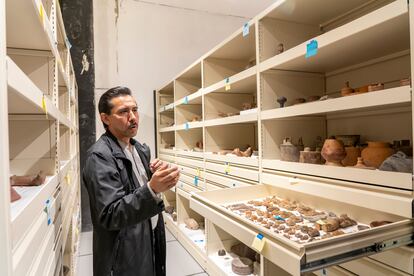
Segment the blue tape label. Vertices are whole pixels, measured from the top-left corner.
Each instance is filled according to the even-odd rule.
[[[258,233],[256,237],[261,240],[263,239],[263,235],[259,233]]]
[[[308,58],[317,54],[318,48],[318,42],[315,40],[310,41],[307,45],[306,53],[305,57]]]
[[[243,37],[247,36],[249,33],[249,26],[250,28],[249,23],[245,23],[243,26]]]
[[[197,186],[198,186],[198,176],[195,176],[194,179],[194,185]]]
[[[188,104],[188,96],[185,97],[183,102],[185,103],[183,104]]]
[[[189,123],[187,123],[189,122],[185,123],[185,130],[188,130],[189,128]]]

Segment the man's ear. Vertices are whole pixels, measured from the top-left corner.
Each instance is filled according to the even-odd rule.
[[[107,125],[109,125],[109,121],[108,114],[104,113],[100,113],[101,121]]]

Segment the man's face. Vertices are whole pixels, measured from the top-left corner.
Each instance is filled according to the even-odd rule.
[[[108,125],[108,128],[112,134],[114,134],[118,139],[127,138],[132,138],[137,134],[139,121],[138,107],[133,97],[128,95],[113,98],[111,101],[113,107],[110,115],[101,113],[101,118],[104,123]]]

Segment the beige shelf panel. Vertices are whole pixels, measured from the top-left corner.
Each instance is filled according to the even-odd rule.
[[[54,64],[54,58],[52,52],[40,51],[29,50],[13,49],[8,49],[8,55],[13,61],[24,73],[45,95],[49,95],[49,97],[52,97],[54,86],[53,88]]]
[[[160,151],[159,152],[163,154],[171,155],[175,155],[175,151],[172,149],[168,149],[162,148],[158,150]]]
[[[179,105],[194,104],[192,105],[202,104],[202,101],[203,89],[199,89],[198,91],[188,96],[186,96],[174,102],[174,106],[177,107],[181,106]]]
[[[268,259],[293,275],[300,275],[300,273],[319,269],[319,262],[322,261],[322,266],[329,266],[329,261],[335,259],[335,264],[341,262],[341,258],[345,258],[347,253],[374,246],[384,241],[393,240],[403,237],[409,237],[403,243],[409,243],[413,229],[413,224],[411,220],[402,217],[379,212],[374,210],[315,196],[285,188],[262,185],[257,185],[249,187],[236,188],[237,190],[224,190],[210,191],[192,194],[190,207],[226,231],[230,231],[246,244],[251,244],[257,233],[262,233],[266,239],[266,244],[261,254]],[[363,223],[368,223],[375,219],[395,221],[385,226],[318,241],[310,242],[306,244],[298,244],[289,240],[251,222],[235,214],[220,205],[224,204],[264,197],[274,195],[292,200],[296,200],[308,205],[339,213],[346,211],[348,215]],[[353,257],[359,257],[354,253]]]
[[[172,127],[166,127],[159,129],[159,132],[163,133],[168,132],[174,132],[175,130],[175,126],[170,126]]]
[[[197,186],[204,186],[200,184],[204,182],[204,169],[202,168],[191,168],[186,166],[180,165],[179,166],[182,174],[186,175],[184,176],[189,176],[193,181],[192,184],[195,184],[196,182],[195,178],[196,176],[198,180],[197,182]],[[185,178],[189,179],[187,177]]]
[[[362,16],[392,1],[331,1],[328,3],[321,1],[312,1],[294,0],[292,1],[281,1],[274,4],[258,16],[260,33],[259,37],[261,62],[277,54],[277,45],[283,42],[285,51],[323,32],[326,32],[343,25]],[[324,6],[324,9],[315,8]]]
[[[259,166],[259,162],[258,158],[252,157],[240,157],[233,155],[221,155],[209,153],[205,153],[205,157],[206,161],[211,161],[228,163],[241,165],[246,166],[258,167]]]
[[[202,117],[203,119],[202,112],[202,105],[200,104],[183,104],[185,105],[181,105],[175,109],[175,123],[178,125],[184,124],[186,123],[194,125],[194,123],[201,123]],[[201,121],[197,121],[193,122],[193,119],[198,119]]]
[[[202,184],[201,184],[197,187],[196,187],[192,184],[187,184],[187,183],[180,180],[179,180],[176,186],[176,193],[185,198],[189,200],[190,198],[190,193],[203,191],[202,190]]]
[[[194,158],[189,158],[177,156],[176,159],[177,164],[180,165],[181,165],[194,168],[199,168],[201,171],[204,167],[204,163],[202,159]]]
[[[219,187],[220,188],[235,188],[258,184],[256,183],[252,181],[245,180],[241,180],[240,178],[227,175],[221,175],[216,173],[206,172],[205,175],[206,184],[214,185]]]
[[[404,272],[410,275],[414,274],[413,268],[414,258],[414,250],[412,246],[407,246],[394,249],[381,253],[371,256],[370,258],[375,260],[379,262],[395,268]]]
[[[223,176],[227,175],[231,176],[238,177],[241,179],[245,179],[258,182],[259,180],[259,173],[258,168],[252,167],[238,166],[240,165],[230,163],[222,162],[218,163],[214,162],[206,162],[205,166],[206,170],[208,170],[216,172],[222,174]]]
[[[235,148],[245,148],[247,144],[251,146],[255,149],[257,149],[258,140],[257,133],[257,126],[253,123],[249,124],[243,124],[225,125],[213,127],[209,127],[205,129],[205,142],[204,146],[205,150],[205,153],[210,152],[216,152],[222,150],[232,150]]]
[[[170,155],[162,154],[160,154],[159,157],[160,160],[163,160],[168,162],[175,163],[175,157]]]
[[[176,150],[190,150],[196,147],[196,143],[200,141],[203,141],[203,128],[200,127],[194,128],[198,125],[202,124],[202,122],[198,122],[196,123],[189,123],[189,128],[188,130],[179,128],[181,129],[180,130],[176,132],[175,142],[176,142],[175,146]]]
[[[317,115],[325,115],[328,113],[336,113],[353,111],[358,110],[372,111],[385,106],[389,107],[411,106],[411,89],[408,85],[407,86],[399,87],[387,89],[380,91],[373,92],[350,96],[307,103],[264,111],[261,112],[261,116],[262,120],[278,119],[298,116]]]
[[[6,0],[6,24],[7,28],[6,32],[7,36],[7,47],[26,49],[46,50],[50,51],[54,47],[54,43],[52,27],[49,17],[51,9],[51,1],[47,1],[33,0]],[[39,9],[40,5],[42,5],[44,10],[43,19],[44,25],[42,25]]]
[[[172,130],[172,132],[167,132],[159,133],[159,151],[164,150],[173,150],[171,149],[165,149],[166,146],[170,146],[174,147],[175,145],[175,134]],[[159,132],[161,132],[160,130]]]
[[[37,253],[37,255],[33,264],[30,269],[30,271],[28,275],[51,275],[49,274],[42,274],[45,269],[45,267],[47,267],[48,260],[49,255],[54,254],[53,249],[53,244],[55,236],[54,235],[54,229],[49,229],[49,230],[44,238],[44,241],[42,245],[36,253]]]
[[[411,274],[408,274],[376,261],[368,258],[364,258],[345,263],[339,266],[357,275],[368,275],[389,276],[391,275],[396,276],[407,276]]]
[[[175,152],[177,155],[177,157],[182,157],[197,158],[202,159],[204,157],[204,153],[202,152],[190,151],[180,150],[176,150]]]
[[[257,122],[258,116],[257,112],[256,112],[249,114],[237,115],[229,117],[222,118],[216,119],[212,119],[204,121],[204,126],[207,127],[221,126],[234,124],[253,123]]]
[[[249,93],[253,93],[256,89],[256,80],[257,66],[252,67],[238,73],[225,78],[220,79],[216,83],[209,86],[202,90],[204,95],[214,92],[228,92]],[[226,89],[226,86],[231,86]]]
[[[184,97],[192,94],[202,88],[202,77],[201,62],[198,63],[178,77],[174,82],[174,97],[175,101]]]
[[[204,190],[204,179],[202,178],[198,178],[200,179],[196,180],[196,177],[191,175],[187,175],[183,169],[180,174],[180,178],[179,179],[180,183],[181,183],[187,186],[191,187],[191,189],[186,191],[197,191]],[[182,186],[181,184],[177,186],[180,188],[185,189],[185,187],[180,187]]]
[[[260,73],[272,68],[276,69],[312,72],[328,72],[351,65],[404,50],[409,49],[409,35],[408,6],[406,1],[402,0],[398,0],[390,4],[326,33],[314,38],[318,43],[318,51],[315,57],[305,58],[307,41],[301,44],[265,61],[260,64]],[[385,38],[393,43],[384,43]]]
[[[339,167],[292,162],[263,159],[262,164],[264,168],[274,170],[275,172],[280,171],[295,173],[304,175],[325,177],[333,180],[354,181],[360,183],[370,184],[399,189],[403,189],[401,193],[405,191],[406,193],[413,190],[411,174],[407,173],[391,172],[375,170],[365,170],[348,167]]]
[[[256,91],[254,93],[250,94],[228,93],[223,92],[217,93],[211,93],[205,96],[205,103],[204,108],[205,116],[205,120],[222,119],[222,117],[218,114],[222,113],[226,114],[231,113],[238,114],[242,111],[244,103],[251,104],[257,104]]]

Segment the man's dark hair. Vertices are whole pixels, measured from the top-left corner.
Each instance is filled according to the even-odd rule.
[[[110,115],[112,110],[113,106],[110,101],[114,98],[127,95],[131,96],[132,94],[130,89],[126,87],[121,86],[117,86],[112,88],[108,90],[100,97],[98,105],[98,109],[100,114],[103,113]],[[103,122],[102,122],[105,129],[109,127]]]

